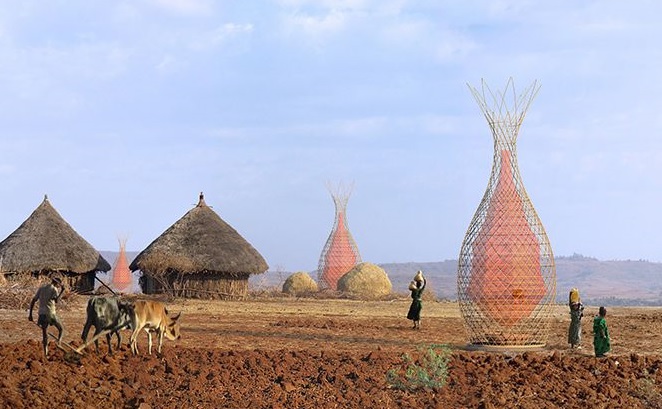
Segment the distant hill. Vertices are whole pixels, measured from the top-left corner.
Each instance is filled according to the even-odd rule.
[[[110,263],[111,267],[114,267],[117,256],[118,258],[119,252],[115,251],[100,251],[100,253],[104,259]],[[133,260],[139,253],[138,251],[126,251],[127,261],[128,259],[129,265]]]
[[[602,261],[576,254],[570,257],[555,257],[557,280],[557,301],[565,304],[570,289],[577,286],[585,304],[621,305],[662,305],[662,263],[655,263],[643,260],[618,260]],[[418,269],[422,269],[428,277],[438,298],[457,299],[457,260],[447,260],[442,262],[385,264],[381,265],[390,277],[395,289],[400,288],[406,290],[408,283]]]
[[[557,302],[566,303],[569,289],[575,287],[579,288],[583,303],[593,305],[662,305],[662,264],[643,260],[614,260],[604,261],[578,254],[555,258],[557,278]],[[387,273],[393,285],[393,291],[404,295],[408,294],[407,286],[417,271],[422,269],[428,279],[429,290],[442,299],[457,300],[457,260],[446,260],[435,262],[416,262],[379,264]],[[251,289],[280,287],[291,272],[269,271],[261,275],[251,276],[249,283]],[[111,251],[101,251],[102,256],[113,266],[119,253]],[[126,251],[129,264],[137,256],[139,252]],[[110,275],[99,274],[99,278],[107,282],[111,279]],[[140,292],[135,274],[134,292]],[[310,272],[311,276],[316,279],[316,272]]]
[[[569,257],[560,257],[556,259],[557,273],[557,299],[567,303],[567,295],[570,288],[575,287],[579,289],[583,299],[592,304],[617,305],[662,305],[662,263],[651,262],[646,260],[617,260],[601,261],[591,257],[586,257],[579,254],[575,254]]]
[[[578,287],[584,304],[597,305],[662,305],[662,263],[651,262],[644,260],[614,260],[604,261],[574,253],[571,257],[555,257],[557,278],[557,301],[565,304],[570,288]],[[429,289],[435,293],[438,298],[454,300],[457,298],[457,260],[446,260],[437,262],[416,262],[379,264],[387,273],[393,285],[393,292],[408,294],[407,286],[417,271],[422,269],[429,281]],[[251,277],[249,282],[254,286],[280,286],[289,274],[284,272],[268,272],[263,275]],[[316,279],[314,271],[310,274]]]

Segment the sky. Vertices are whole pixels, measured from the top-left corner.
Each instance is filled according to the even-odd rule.
[[[326,184],[352,186],[346,218],[363,260],[374,263],[438,261],[457,258],[466,230],[485,192],[492,167],[493,141],[490,129],[467,85],[480,87],[482,80],[497,91],[512,77],[518,92],[537,80],[542,86],[522,125],[516,147],[522,180],[547,232],[555,257],[577,254],[604,259],[662,261],[662,177],[662,91],[661,2],[653,0],[520,1],[502,0],[275,0],[271,1],[141,0],[102,2],[83,0],[0,0],[0,239],[9,236],[45,198],[78,233],[100,251],[118,250],[118,238],[125,238],[128,251],[140,251],[193,207],[202,191],[207,204],[260,252],[273,271],[314,271],[333,224],[334,206]]]

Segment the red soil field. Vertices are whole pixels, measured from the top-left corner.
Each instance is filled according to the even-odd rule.
[[[592,356],[591,321],[598,307],[588,306],[583,323],[584,350],[570,351],[566,342],[569,317],[566,306],[557,306],[551,325],[552,331],[547,347],[541,350],[488,352],[467,350],[465,332],[456,303],[424,301],[422,329],[415,332],[405,318],[409,303],[407,299],[380,302],[283,298],[279,297],[239,301],[168,300],[169,311],[182,313],[182,339],[164,342],[162,353],[147,354],[146,336],[139,337],[141,355],[132,356],[127,344],[110,356],[102,336],[99,356],[90,347],[80,356],[56,348],[53,341],[48,359],[42,357],[39,327],[28,321],[26,308],[0,307],[0,408],[45,408],[60,407],[83,408],[396,408],[567,408],[662,407],[662,377],[661,308],[610,307],[607,319],[613,340],[612,352],[607,358],[597,359]],[[447,385],[439,389],[397,390],[387,383],[386,372],[401,365],[404,352],[419,358],[419,348],[432,344],[446,344],[452,349]],[[86,297],[74,296],[64,301],[58,312],[66,327],[65,340],[75,346],[81,345],[80,334],[85,318]],[[129,332],[123,332],[124,341],[128,342]]]

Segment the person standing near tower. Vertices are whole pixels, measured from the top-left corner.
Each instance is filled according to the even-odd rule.
[[[576,348],[581,349],[581,319],[583,316],[584,307],[580,300],[578,288],[574,288],[570,290],[569,299],[569,304],[571,321],[568,333],[568,342],[571,346],[572,350]]]
[[[423,275],[421,270],[419,270],[413,280],[408,287],[411,292],[412,303],[411,304],[407,315],[407,319],[412,320],[414,324],[412,329],[420,329],[420,324],[422,305],[422,295],[424,290],[426,286],[426,281]]]
[[[602,305],[599,309],[599,314],[595,316],[593,321],[594,343],[594,349],[596,357],[604,357],[606,353],[610,351],[610,338],[605,317],[606,317],[607,313],[607,309]]]
[[[38,318],[37,324],[42,330],[42,340],[44,355],[47,358],[48,350],[48,327],[52,325],[56,327],[58,331],[58,345],[61,341],[64,334],[64,329],[56,313],[55,303],[59,300],[64,292],[65,288],[60,278],[52,277],[51,282],[40,287],[37,291],[30,304],[28,320],[33,322],[33,316],[32,312],[36,302],[39,301]]]

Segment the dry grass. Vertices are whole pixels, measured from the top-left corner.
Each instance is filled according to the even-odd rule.
[[[6,309],[27,310],[32,299],[39,287],[49,282],[50,278],[42,276],[36,277],[21,274],[7,281],[4,286],[0,287],[0,309]],[[77,304],[82,296],[77,293],[67,289],[58,303],[58,309],[67,310],[72,305]]]
[[[282,288],[284,293],[287,293],[295,296],[317,292],[318,290],[318,286],[316,282],[312,279],[308,273],[302,271],[294,273],[287,278]]]
[[[662,395],[654,380],[649,377],[645,378],[642,378],[632,381],[631,390],[631,395],[641,399],[641,400],[647,404],[647,407],[654,408],[662,408]]]
[[[385,271],[380,267],[374,264],[368,262],[364,262],[355,266],[338,280],[338,290],[342,291],[349,294],[354,297],[359,297],[362,299],[380,299],[389,295],[392,291],[392,285]]]

